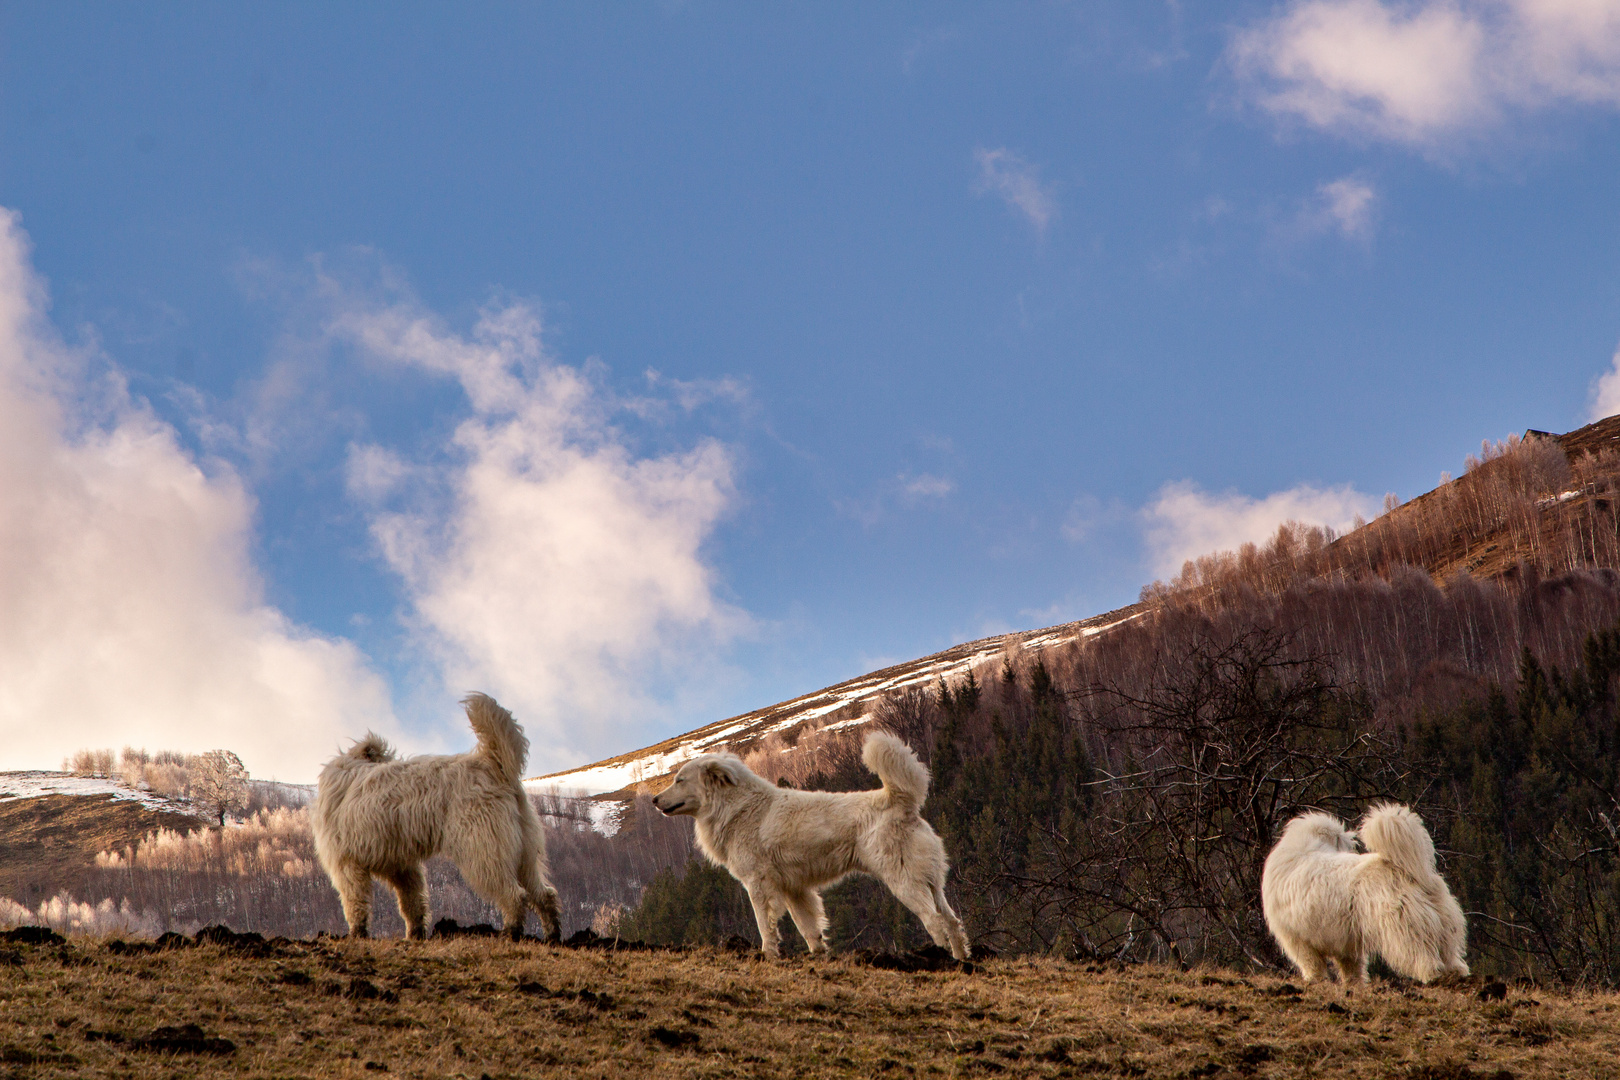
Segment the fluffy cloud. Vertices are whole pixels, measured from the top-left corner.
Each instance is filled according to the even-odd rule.
[[[1387,0],[1298,0],[1273,17],[1236,34],[1227,56],[1249,96],[1266,110],[1325,130],[1427,146],[1497,123],[1510,114],[1565,104],[1620,106],[1620,0],[1424,0],[1398,4]]]
[[[1343,532],[1353,526],[1357,518],[1369,519],[1377,513],[1380,501],[1347,485],[1326,489],[1302,485],[1258,499],[1235,492],[1209,494],[1187,480],[1164,485],[1152,503],[1141,512],[1153,573],[1164,577],[1178,573],[1186,560],[1221,550],[1233,550],[1248,542],[1262,543],[1269,539],[1283,522],[1292,521],[1328,526]]]
[[[514,709],[535,742],[530,769],[537,772],[622,750],[659,718],[655,687],[677,694],[702,682],[702,649],[734,632],[745,619],[715,595],[715,575],[703,558],[703,546],[734,497],[734,464],[725,446],[707,439],[682,452],[638,457],[614,417],[649,413],[645,400],[617,400],[585,371],[554,362],[542,349],[539,319],[521,304],[486,311],[469,337],[457,334],[409,304],[351,310],[334,318],[330,330],[384,360],[455,378],[470,406],[443,453],[415,462],[377,445],[352,449],[350,491],[371,504],[371,529],[384,558],[405,586],[416,631],[451,692],[485,689]]]
[[[1371,236],[1377,196],[1370,184],[1354,177],[1345,177],[1319,186],[1318,193],[1320,219],[1346,239],[1366,241]]]
[[[339,729],[371,727],[391,733],[393,722],[387,689],[351,643],[310,633],[267,604],[249,553],[254,503],[233,472],[220,466],[206,472],[182,449],[175,431],[129,395],[115,372],[92,378],[87,358],[64,347],[45,320],[46,293],[29,266],[27,240],[15,215],[0,211],[0,613],[0,768],[53,768],[75,748],[130,745],[197,751],[223,746],[237,751],[254,775],[309,781],[338,743]]]
[[[1611,362],[1611,369],[1594,381],[1591,393],[1591,404],[1587,418],[1588,422],[1594,422],[1620,413],[1620,349],[1616,350]]]
[[[1051,191],[1041,184],[1036,168],[1002,147],[992,150],[980,147],[973,152],[980,171],[975,190],[981,194],[994,194],[1029,221],[1039,234],[1043,234],[1050,221],[1057,215],[1058,205]]]

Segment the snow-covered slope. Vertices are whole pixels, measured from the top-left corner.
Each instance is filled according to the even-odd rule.
[[[756,711],[725,719],[650,747],[616,756],[578,769],[536,777],[524,782],[530,791],[557,791],[585,796],[628,798],[640,789],[656,787],[693,756],[730,748],[774,734],[783,734],[800,725],[819,723],[823,731],[869,724],[878,701],[887,693],[912,687],[931,687],[941,678],[954,682],[969,670],[1014,651],[1031,652],[1063,645],[1109,630],[1138,616],[1143,608],[1135,605],[1084,620],[1039,630],[1013,633],[969,642],[923,658],[887,668]]]
[[[100,777],[86,777],[64,772],[46,771],[0,772],[0,803],[49,795],[90,796],[111,795],[115,800],[135,802],[149,809],[186,814],[198,814],[196,806],[187,799],[168,796],[149,790],[135,789],[118,780]],[[249,780],[260,796],[267,799],[272,791],[288,804],[306,804],[314,798],[315,786],[269,781]]]
[[[150,809],[179,813],[193,813],[191,804],[149,791],[136,790],[108,778],[84,777],[62,772],[38,771],[0,772],[0,802],[50,795],[93,796],[109,795],[118,800],[136,802]]]

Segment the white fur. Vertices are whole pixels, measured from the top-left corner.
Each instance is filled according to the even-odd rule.
[[[694,816],[698,846],[710,860],[725,867],[748,890],[765,954],[779,956],[778,922],[789,912],[812,953],[827,950],[826,921],[820,890],[857,871],[872,874],[921,919],[932,939],[962,961],[971,953],[961,922],[947,902],[943,891],[948,865],[941,841],[919,812],[927,792],[929,775],[909,747],[893,736],[882,732],[867,736],[862,761],[883,781],[882,789],[847,793],[814,792],[775,787],[728,753],[696,757],[680,769],[670,786],[652,800],[664,814]]]
[[[463,701],[479,744],[471,753],[397,759],[384,741],[373,733],[328,763],[322,771],[311,817],[317,855],[340,895],[351,936],[368,937],[373,876],[393,886],[410,939],[427,937],[429,906],[423,862],[443,852],[454,862],[471,888],[502,911],[507,932],[520,937],[527,907],[537,910],[550,940],[560,938],[557,892],[546,882],[544,840],[541,822],[520,783],[529,743],[509,713],[485,694],[472,694]]]
[[[1330,960],[1344,983],[1365,982],[1368,958],[1376,953],[1396,972],[1425,983],[1443,974],[1468,975],[1469,969],[1464,960],[1466,928],[1463,912],[1436,870],[1434,845],[1419,816],[1403,805],[1379,804],[1369,810],[1358,833],[1368,852],[1356,852],[1356,836],[1333,816],[1310,812],[1292,820],[1266,860],[1262,880],[1262,902],[1268,929],[1307,981],[1326,975]]]

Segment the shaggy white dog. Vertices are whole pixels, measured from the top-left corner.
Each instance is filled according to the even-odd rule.
[[[922,921],[933,941],[964,961],[971,955],[962,925],[943,893],[948,864],[941,840],[920,814],[930,777],[911,749],[894,736],[880,732],[867,736],[862,761],[883,783],[882,789],[847,793],[802,791],[779,787],[753,773],[733,754],[702,755],[687,762],[653,802],[665,815],[692,815],[699,847],[710,860],[725,867],[748,890],[765,954],[779,957],[778,922],[788,912],[813,954],[828,949],[821,890],[854,872],[872,873]]]
[[[1307,981],[1326,975],[1331,960],[1344,984],[1365,982],[1369,955],[1378,954],[1394,971],[1425,983],[1443,974],[1468,975],[1469,969],[1464,960],[1466,924],[1460,907],[1437,872],[1433,843],[1419,816],[1403,805],[1379,804],[1368,810],[1358,833],[1367,853],[1356,852],[1356,835],[1328,813],[1307,813],[1292,820],[1266,860],[1262,880],[1263,911],[1270,932]]]
[[[428,933],[429,905],[423,862],[438,853],[447,855],[478,894],[502,910],[506,932],[520,938],[527,909],[532,906],[540,916],[549,941],[560,939],[557,892],[546,882],[544,841],[541,823],[520,782],[530,744],[511,714],[486,695],[474,693],[462,701],[479,744],[472,752],[456,755],[426,755],[400,760],[381,738],[372,733],[323,768],[311,816],[317,855],[340,896],[352,937],[368,937],[373,876],[392,885],[410,938],[423,939]]]

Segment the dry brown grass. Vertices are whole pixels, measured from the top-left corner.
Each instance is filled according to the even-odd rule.
[[[215,945],[124,955],[105,942],[75,940],[63,945],[0,945],[0,1075],[415,1077],[618,1076],[863,1076],[1408,1077],[1425,1080],[1598,1075],[1620,1060],[1620,995],[1508,988],[1505,1000],[1481,1002],[1472,985],[1449,989],[1385,985],[1347,997],[1333,988],[1298,990],[1280,979],[1213,971],[1091,967],[1050,961],[992,961],[975,973],[900,974],[844,959],[771,963],[725,952],[611,953],[487,939],[453,939],[425,942],[323,940],[282,945],[259,957]],[[141,1046],[156,1030],[195,1024],[190,1050]]]

